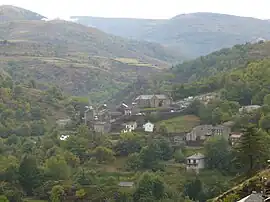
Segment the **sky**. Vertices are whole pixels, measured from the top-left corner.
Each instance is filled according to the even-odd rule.
[[[270,0],[0,0],[0,5],[12,5],[25,8],[36,12],[50,18],[54,18],[58,17],[62,18],[66,18],[70,16],[85,16],[110,17],[144,18],[155,19],[167,19],[183,13],[204,12],[210,12],[228,14],[265,19],[270,19],[270,14],[269,10],[270,6]]]

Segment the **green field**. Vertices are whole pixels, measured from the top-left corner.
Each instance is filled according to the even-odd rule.
[[[187,115],[185,116],[181,116],[166,120],[158,122],[158,126],[165,125],[169,133],[178,133],[187,132],[191,131],[194,127],[199,125],[200,123],[200,119],[196,116],[191,115]]]
[[[115,60],[119,62],[121,62],[129,65],[142,66],[149,67],[153,67],[153,65],[151,64],[142,62],[134,58],[116,58]]]

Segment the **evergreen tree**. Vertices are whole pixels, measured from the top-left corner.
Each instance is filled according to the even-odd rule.
[[[24,190],[27,194],[28,195],[32,195],[33,191],[33,189],[39,186],[41,182],[40,181],[41,177],[41,173],[37,165],[36,159],[34,157],[30,156],[25,156],[21,162],[19,168],[19,181]]]
[[[263,131],[259,130],[252,125],[250,125],[243,130],[243,134],[241,138],[239,143],[236,148],[237,161],[241,164],[241,167],[246,168],[247,168],[249,172],[254,171],[254,169],[257,169],[261,167],[266,163],[268,155],[268,144],[269,140],[266,135]]]

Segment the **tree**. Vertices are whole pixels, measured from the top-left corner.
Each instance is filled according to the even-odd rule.
[[[178,150],[174,153],[174,157],[175,161],[179,163],[183,163],[185,161],[185,157],[181,149]]]
[[[0,195],[0,202],[9,202],[9,201],[6,196],[2,195]]]
[[[158,149],[160,153],[159,159],[167,161],[168,160],[172,159],[173,155],[173,151],[174,153],[172,146],[171,146],[169,141],[163,138],[161,140],[157,140],[156,143],[158,147]]]
[[[266,94],[268,95],[265,95],[263,102],[265,105],[269,105],[270,107],[270,94]]]
[[[255,169],[255,168],[259,168],[266,163],[267,159],[268,159],[269,143],[269,138],[267,138],[267,133],[266,135],[263,131],[259,130],[252,125],[249,126],[248,126],[243,130],[243,134],[236,148],[237,159],[240,164],[245,168],[247,165],[249,173]]]
[[[196,177],[196,178],[191,180],[186,184],[184,188],[184,192],[185,196],[188,196],[191,200],[195,201],[200,199],[200,195],[202,194],[202,184],[201,180]]]
[[[140,157],[140,154],[138,153],[134,153],[130,155],[129,155],[125,166],[127,170],[134,171],[135,171],[139,170],[142,166],[142,161]]]
[[[76,174],[75,177],[75,181],[81,185],[90,185],[94,183],[95,179],[96,172],[93,170],[87,170],[83,168],[80,168]]]
[[[141,143],[140,136],[137,135],[133,133],[125,133],[121,135],[121,137],[120,141],[118,141],[114,148],[114,150],[116,153],[116,155],[123,156],[127,156],[133,153],[139,152],[141,149]]]
[[[38,167],[36,160],[33,156],[25,156],[22,160],[19,167],[19,181],[21,185],[25,191],[28,195],[32,195],[33,191],[34,188],[38,187],[41,183],[41,173],[39,168]]]
[[[212,124],[215,125],[220,124],[222,121],[222,115],[223,117],[222,110],[218,107],[216,108],[212,111]]]
[[[114,153],[111,149],[104,147],[100,147],[102,146],[98,147],[93,151],[94,158],[95,157],[99,163],[111,162],[115,160]]]
[[[145,172],[147,173],[143,173],[139,180],[139,181],[133,196],[135,202],[136,201],[154,201],[159,200],[164,197],[165,193],[165,186],[164,181],[159,177],[161,176],[155,175],[156,174]]]
[[[83,189],[79,189],[81,190],[77,190],[76,193],[76,197],[81,200],[84,198],[85,198],[86,194],[85,190]]]
[[[260,125],[260,127],[268,132],[269,132],[270,128],[270,114],[262,117],[261,118],[259,123]]]
[[[220,136],[216,137],[214,137],[207,140],[204,145],[205,154],[206,158],[206,162],[209,169],[217,169],[221,171],[228,171],[230,167],[231,154],[230,147],[228,141],[224,137]]]
[[[160,151],[158,145],[154,144],[153,144],[148,146],[147,146],[141,149],[140,156],[139,154],[142,163],[142,167],[145,168],[150,169],[156,166],[158,162],[160,155]]]
[[[63,199],[65,192],[63,187],[59,185],[57,185],[53,187],[51,193],[51,202],[62,202],[63,200]]]
[[[46,175],[50,177],[53,180],[65,180],[69,179],[71,172],[70,168],[63,157],[61,156],[54,156],[46,160],[45,165],[45,169]]]

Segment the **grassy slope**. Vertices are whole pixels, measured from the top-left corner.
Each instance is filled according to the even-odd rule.
[[[158,126],[163,125],[165,125],[168,131],[168,132],[173,133],[178,133],[187,132],[191,131],[191,129],[200,124],[200,120],[198,117],[191,115],[187,115],[185,116],[181,116],[166,120],[162,121],[161,121],[157,124]]]

